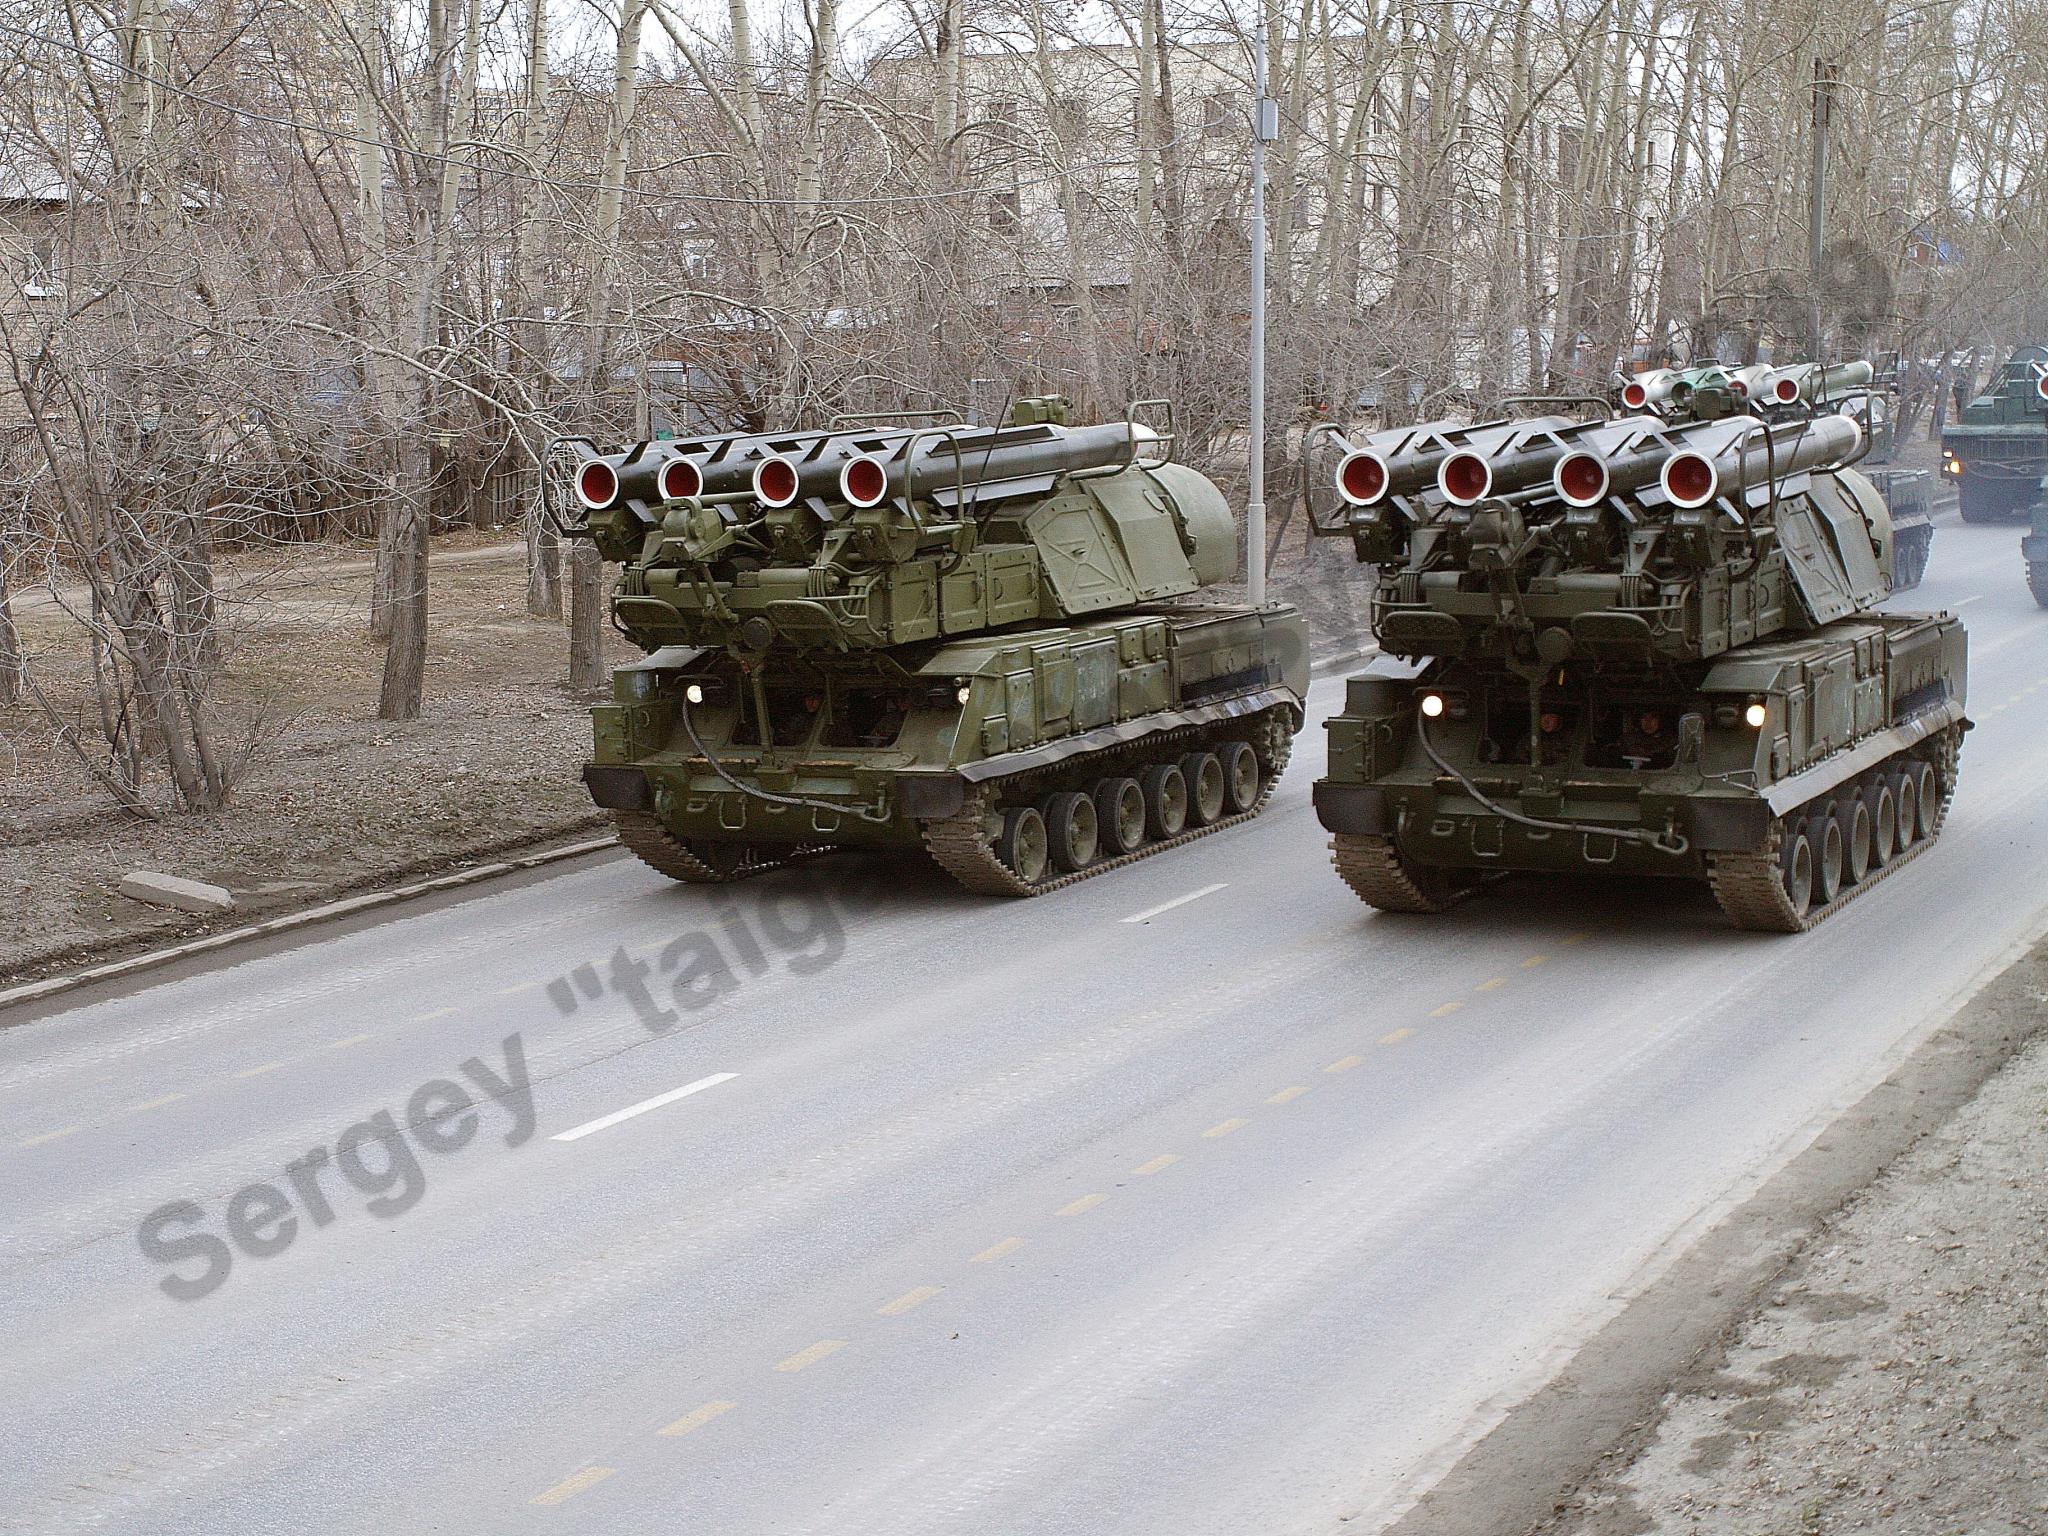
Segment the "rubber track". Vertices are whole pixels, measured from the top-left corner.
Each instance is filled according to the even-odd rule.
[[[1936,842],[1944,825],[1958,780],[1956,742],[1952,737],[1943,741],[1942,759],[1934,763],[1938,774],[1946,783],[1932,832],[1824,905],[1812,908],[1802,917],[1797,913],[1784,887],[1781,866],[1785,818],[1774,819],[1765,850],[1755,854],[1717,854],[1711,858],[1709,880],[1719,906],[1738,927],[1754,931],[1798,933],[1807,931],[1920,856]]]
[[[2029,588],[2038,605],[2048,609],[2048,562],[2027,562],[2027,576]]]
[[[1237,825],[1259,816],[1274,792],[1291,756],[1292,736],[1276,709],[1259,717],[1251,736],[1256,752],[1260,733],[1267,737],[1261,767],[1271,764],[1256,803],[1248,810],[1164,840],[1150,842],[1132,852],[1092,863],[1087,868],[1031,884],[1020,879],[996,857],[985,822],[1003,790],[1045,779],[1068,777],[1076,767],[1129,751],[1128,744],[1070,759],[1048,768],[975,787],[955,815],[925,822],[921,829],[924,845],[936,863],[962,886],[978,894],[1024,897],[1038,896]],[[1233,733],[1217,737],[1217,726],[1188,726],[1149,738],[1148,748],[1216,737],[1220,740],[1245,739]]]
[[[616,810],[612,812],[621,844],[648,866],[677,881],[696,884],[725,884],[813,857],[827,850],[807,845],[793,846],[774,855],[764,855],[758,848],[743,844],[744,856],[731,870],[722,870],[698,857],[686,841],[673,835],[652,812]]]
[[[1442,913],[1467,896],[1470,890],[1454,890],[1441,899],[1424,891],[1409,875],[1390,839],[1361,835],[1337,834],[1331,840],[1331,862],[1343,880],[1360,898],[1379,910],[1410,913]]]

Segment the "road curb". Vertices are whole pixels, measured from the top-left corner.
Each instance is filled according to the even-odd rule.
[[[437,894],[616,847],[616,835],[608,835],[513,858],[496,860],[429,879],[349,897],[69,973],[0,990],[0,1009],[43,1000],[90,984],[123,978],[191,957],[432,894]]]
[[[124,978],[177,961],[423,896],[440,893],[618,846],[613,834],[530,855],[485,863],[442,876],[351,897],[61,975],[0,990],[0,1009],[47,999],[90,984]],[[1358,644],[1311,662],[1312,676],[1325,676],[1377,653],[1377,646]]]

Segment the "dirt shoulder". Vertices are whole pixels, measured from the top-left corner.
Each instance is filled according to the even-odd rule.
[[[32,978],[125,951],[152,946],[580,834],[601,823],[578,778],[590,739],[586,701],[567,692],[565,627],[526,615],[522,548],[515,536],[466,535],[438,541],[430,570],[430,644],[422,719],[397,725],[373,719],[383,653],[364,626],[370,568],[365,550],[340,546],[250,554],[222,562],[229,640],[221,693],[223,732],[254,749],[228,811],[218,816],[170,812],[151,822],[121,813],[39,709],[0,709],[0,981]],[[90,660],[79,626],[47,598],[17,603],[16,615],[42,686],[84,738],[96,739]],[[221,884],[235,893],[241,909],[216,920],[148,906],[118,894],[120,876],[140,868]],[[617,660],[632,652],[614,635]]]
[[[1703,1360],[1663,1402],[1661,1422],[1635,1459],[1601,1472],[1545,1530],[1547,1536],[1621,1536],[1882,1531],[1897,1536],[2035,1536],[2048,1530],[2048,1036],[2038,1036],[1974,1098],[1823,1224],[1723,1349]],[[2036,950],[2007,1001],[2016,1008],[2048,1009],[2048,951]]]
[[[1893,1536],[2048,1536],[2048,965],[2045,939],[1985,987],[1908,1060],[1610,1322],[1543,1391],[1517,1407],[1394,1527],[1393,1536],[1814,1536],[1869,1530]]]

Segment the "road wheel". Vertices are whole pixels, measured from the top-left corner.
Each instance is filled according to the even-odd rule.
[[[1824,906],[1838,898],[1843,887],[1845,852],[1840,822],[1835,816],[1826,813],[1812,817],[1808,825],[1808,835],[1814,850],[1814,901]]]
[[[1046,828],[1052,862],[1063,872],[1076,872],[1094,861],[1098,850],[1098,817],[1095,802],[1089,795],[1076,792],[1060,792],[1047,797],[1040,809]]]
[[[1881,867],[1889,863],[1896,853],[1898,846],[1897,803],[1891,783],[1881,779],[1869,785],[1862,794],[1871,816],[1871,859],[1874,866]]]
[[[1004,812],[1002,829],[996,844],[997,858],[1018,878],[1028,884],[1035,884],[1044,877],[1048,867],[1049,849],[1046,822],[1035,807],[1012,807]]]
[[[1231,815],[1244,814],[1256,805],[1261,787],[1257,754],[1247,742],[1234,742],[1223,743],[1218,752],[1223,774],[1225,807]]]
[[[1221,818],[1226,798],[1226,779],[1220,759],[1214,752],[1202,751],[1184,755],[1179,764],[1187,788],[1188,798],[1187,822],[1194,826],[1208,826]]]
[[[1787,895],[1796,916],[1803,918],[1811,908],[1813,900],[1814,864],[1812,844],[1804,827],[1792,832],[1784,847],[1781,860],[1783,879]]]
[[[1091,794],[1097,811],[1098,840],[1102,848],[1111,855],[1120,855],[1136,851],[1144,843],[1147,821],[1145,793],[1136,779],[1124,776],[1114,776],[1098,781]]]
[[[1897,807],[1897,849],[1902,854],[1918,840],[1918,789],[1916,776],[1909,772],[1894,773],[1891,780]]]
[[[1841,830],[1845,850],[1847,880],[1853,885],[1863,881],[1872,866],[1872,820],[1867,802],[1859,795],[1838,803],[1835,819]]]
[[[1908,770],[1915,782],[1918,837],[1923,839],[1932,838],[1937,830],[1942,808],[1941,798],[1934,770],[1931,764],[1921,762]]]
[[[1146,810],[1148,832],[1153,838],[1163,840],[1178,836],[1185,828],[1188,811],[1188,793],[1186,780],[1179,767],[1172,764],[1155,764],[1145,769],[1140,778]]]

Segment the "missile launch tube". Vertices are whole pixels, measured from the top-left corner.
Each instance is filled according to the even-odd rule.
[[[1766,427],[1749,417],[1736,418],[1715,423],[1716,432],[1706,434],[1664,459],[1658,480],[1671,503],[1685,509],[1699,508],[1721,495],[1783,479],[1796,473],[1838,464],[1854,456],[1862,444],[1862,431],[1852,417],[1824,414],[1809,421],[1794,421]]]
[[[1077,428],[1034,426],[987,430],[925,429],[893,459],[883,454],[857,454],[833,466],[833,493],[859,508],[892,499],[935,499],[965,504],[1006,494],[1028,492],[1044,481],[1083,471],[1124,469],[1160,438],[1151,428],[1136,423],[1111,423]]]

